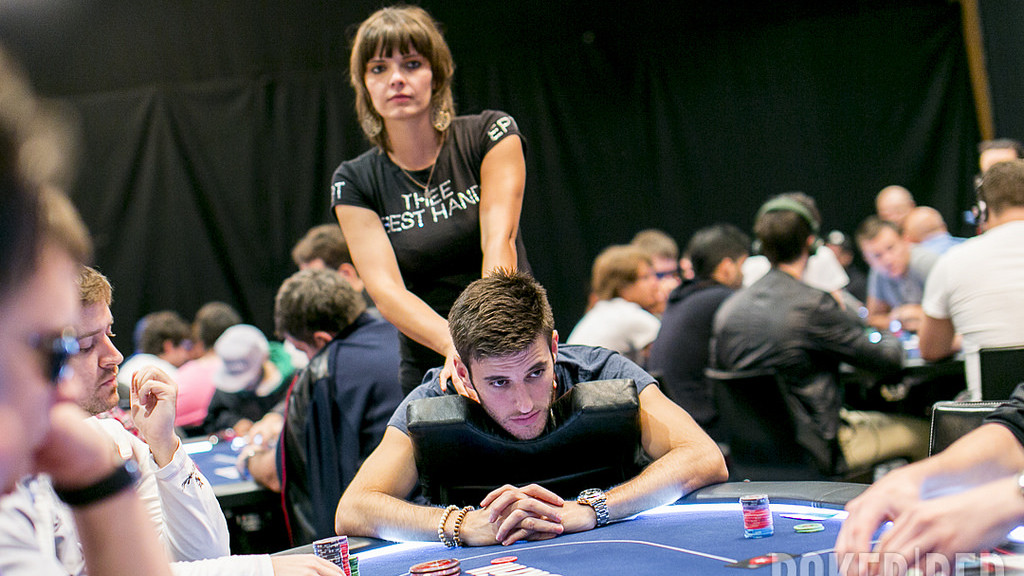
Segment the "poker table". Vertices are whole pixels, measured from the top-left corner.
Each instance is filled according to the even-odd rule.
[[[677,574],[736,575],[753,568],[763,574],[837,574],[836,561],[832,551],[843,517],[845,503],[865,490],[868,485],[824,482],[740,482],[715,485],[696,491],[675,504],[651,510],[629,519],[586,532],[566,535],[539,542],[520,542],[513,545],[448,549],[439,543],[385,543],[378,541],[350,548],[359,559],[360,576],[400,576],[408,574],[411,566],[427,561],[458,558],[463,574],[503,576],[626,574],[630,576]],[[739,497],[750,494],[768,494],[771,503],[775,535],[756,539],[745,538]],[[793,527],[810,522],[820,523],[825,529],[812,533],[797,533]],[[495,564],[491,561],[515,556],[515,561]]]
[[[221,440],[214,436],[208,439],[190,439],[183,442],[184,448],[211,485],[227,521],[230,534],[232,552],[237,554],[256,553],[267,553],[279,550],[289,545],[279,494],[271,491],[256,483],[248,473],[240,473],[235,464],[239,454],[245,445],[241,438]]]
[[[278,499],[275,494],[256,483],[248,473],[240,473],[236,466],[237,459],[245,443],[239,438],[232,440],[218,440],[214,437],[211,439],[192,439],[183,443],[183,447],[212,486],[222,508],[233,508],[238,506],[256,504]]]

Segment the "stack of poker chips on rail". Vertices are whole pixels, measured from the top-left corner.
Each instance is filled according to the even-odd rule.
[[[448,559],[436,560],[413,565],[409,571],[411,576],[457,576],[461,574],[461,569],[460,560],[453,558]]]
[[[346,576],[358,575],[358,563],[355,564],[356,568],[353,570],[351,561],[354,557],[350,559],[349,553],[347,536],[338,536],[319,540],[313,542],[315,555],[331,562],[340,567],[344,570]]]

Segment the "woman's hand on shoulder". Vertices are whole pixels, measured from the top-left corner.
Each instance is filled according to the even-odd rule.
[[[455,391],[460,395],[479,403],[479,398],[476,393],[459,374],[456,365],[461,359],[456,351],[452,350],[446,357],[444,366],[439,376],[441,390],[447,392],[449,384],[454,387]]]

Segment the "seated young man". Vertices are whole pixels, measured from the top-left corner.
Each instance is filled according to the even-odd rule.
[[[241,456],[256,481],[276,491],[283,491],[293,546],[304,544],[333,535],[333,507],[364,460],[380,442],[392,414],[402,400],[399,378],[399,349],[398,332],[391,324],[368,312],[362,296],[339,274],[331,270],[310,270],[296,272],[281,285],[275,300],[275,331],[309,356],[309,364],[300,372],[289,393],[285,418],[269,448],[254,447]]]
[[[578,500],[565,500],[539,484],[497,487],[480,502],[480,510],[463,509],[458,512],[407,502],[417,484],[418,474],[413,445],[406,426],[407,406],[414,400],[444,395],[436,369],[428,373],[428,380],[411,393],[396,411],[378,448],[369,456],[339,501],[335,522],[337,534],[369,536],[395,540],[441,540],[447,544],[474,546],[551,538],[560,534],[584,531],[671,502],[690,491],[728,478],[724,459],[716,445],[684,411],[664,396],[647,373],[617,353],[587,346],[559,346],[545,290],[528,275],[500,270],[471,284],[456,301],[449,315],[449,326],[459,357],[455,368],[464,381],[468,382],[488,416],[507,433],[520,440],[536,439],[547,431],[552,402],[579,382],[612,379],[633,379],[639,395],[640,444],[652,463],[622,485],[585,490]]]

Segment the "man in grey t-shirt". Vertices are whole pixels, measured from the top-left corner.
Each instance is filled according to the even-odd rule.
[[[857,229],[856,239],[865,260],[871,268],[868,278],[868,290],[867,299],[868,323],[878,329],[897,331],[901,329],[917,333],[924,316],[920,304],[922,300],[924,285],[928,275],[938,258],[937,253],[913,246],[904,239],[898,225],[870,215]]]

